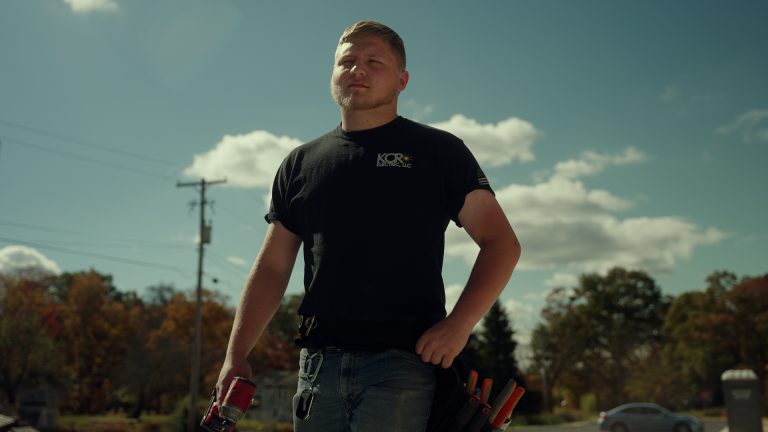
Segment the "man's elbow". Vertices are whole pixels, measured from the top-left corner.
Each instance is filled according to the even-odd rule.
[[[519,240],[512,229],[505,229],[499,230],[492,236],[479,243],[480,249],[483,250],[493,251],[501,257],[504,262],[509,262],[513,268],[520,259],[522,248]]]
[[[516,266],[521,256],[522,251],[522,247],[519,240],[513,231],[510,229],[508,237],[507,243],[509,250],[508,254],[513,268]]]

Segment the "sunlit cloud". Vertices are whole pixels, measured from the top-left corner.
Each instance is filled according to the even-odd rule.
[[[64,0],[67,5],[76,13],[87,13],[103,11],[104,12],[111,12],[119,10],[119,5],[112,0]]]
[[[33,269],[52,274],[57,274],[61,273],[61,269],[57,263],[35,249],[26,246],[18,245],[13,245],[0,248],[0,273],[10,273],[21,270],[29,269]]]
[[[496,167],[508,164],[514,161],[525,162],[533,161],[535,157],[531,147],[540,134],[532,124],[524,120],[514,117],[503,120],[495,124],[484,124],[460,114],[456,114],[447,121],[429,124],[432,126],[449,132],[462,138],[480,164],[485,166]]]
[[[517,234],[523,247],[523,255],[518,267],[521,270],[550,270],[574,272],[602,272],[615,266],[644,270],[653,273],[669,272],[681,261],[689,258],[697,246],[719,243],[726,234],[715,228],[705,229],[686,219],[678,216],[621,218],[618,213],[631,207],[632,202],[601,189],[589,189],[577,178],[584,175],[594,175],[609,166],[641,162],[646,158],[637,150],[629,149],[619,155],[605,155],[594,153],[585,153],[582,158],[557,164],[547,180],[533,185],[510,185],[496,189],[496,196]],[[452,225],[446,233],[446,254],[464,257],[467,264],[474,261],[478,248],[464,232]]]
[[[184,170],[184,175],[202,177],[208,179],[226,178],[227,184],[231,186],[246,187],[270,188],[276,172],[281,162],[291,150],[302,143],[299,139],[286,136],[277,136],[265,131],[255,131],[242,135],[227,135],[218,142],[214,148],[206,153],[195,155],[192,165]]]
[[[735,134],[741,136],[742,140],[747,143],[756,142],[768,142],[768,110],[752,110],[739,115],[736,119],[729,123],[721,126],[717,128],[717,132],[724,135],[728,135]]]

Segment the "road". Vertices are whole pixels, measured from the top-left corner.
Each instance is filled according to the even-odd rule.
[[[579,422],[553,426],[530,426],[516,427],[511,429],[512,431],[527,432],[598,432],[599,430],[595,421],[585,421],[583,422]],[[725,418],[712,417],[712,418],[703,418],[705,424],[704,431],[707,432],[723,432],[727,425]]]

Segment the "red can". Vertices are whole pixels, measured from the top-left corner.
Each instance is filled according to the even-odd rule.
[[[256,391],[256,384],[246,378],[240,377],[235,377],[231,384],[228,392],[227,392],[221,405],[221,416],[229,422],[235,423],[243,417],[249,408],[254,395]]]

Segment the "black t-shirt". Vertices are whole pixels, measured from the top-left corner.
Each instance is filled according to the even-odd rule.
[[[305,297],[299,309],[299,315],[316,317],[316,327],[297,341],[302,346],[332,346],[350,349],[413,349],[422,332],[446,316],[444,287],[441,274],[444,250],[444,233],[451,219],[460,226],[458,219],[466,194],[475,189],[492,189],[475,159],[461,140],[446,132],[399,117],[387,124],[370,130],[347,132],[340,127],[317,139],[294,149],[281,164],[274,181],[270,211],[266,216],[268,223],[277,220],[303,240]]]

